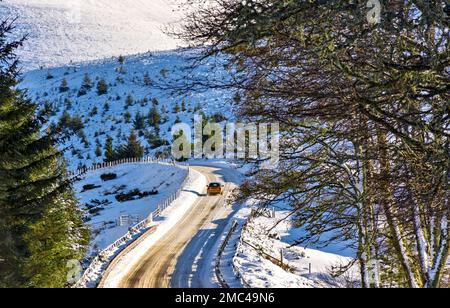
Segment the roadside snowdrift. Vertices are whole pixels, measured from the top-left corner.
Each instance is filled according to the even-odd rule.
[[[256,288],[321,288],[357,286],[357,270],[354,266],[346,275],[336,278],[331,275],[331,269],[349,264],[353,259],[336,254],[302,247],[291,247],[285,236],[300,231],[293,227],[289,220],[283,222],[272,228],[281,218],[286,217],[286,213],[282,211],[276,211],[274,217],[271,211],[265,215],[251,219],[242,232],[240,243],[235,243],[238,247],[232,261],[234,266],[234,274],[238,274],[244,286]],[[245,207],[237,217],[246,216],[249,209]],[[229,273],[227,279],[234,280]]]

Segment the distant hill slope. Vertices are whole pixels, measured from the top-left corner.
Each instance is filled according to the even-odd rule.
[[[194,91],[181,95],[169,90],[161,90],[153,85],[166,81],[177,80],[181,77],[180,70],[187,62],[193,51],[171,51],[167,52],[149,53],[125,57],[123,66],[118,58],[89,62],[50,69],[39,69],[25,73],[20,87],[26,88],[31,99],[40,104],[41,109],[46,106],[53,111],[50,118],[51,123],[57,124],[65,111],[72,117],[77,117],[81,120],[83,128],[61,147],[74,147],[65,153],[71,169],[84,165],[103,162],[106,140],[108,136],[113,138],[115,146],[126,143],[127,138],[132,130],[139,136],[139,140],[146,149],[146,154],[154,155],[161,151],[170,152],[170,146],[159,147],[149,140],[149,135],[156,131],[149,123],[149,112],[155,102],[161,118],[160,138],[172,142],[171,128],[178,121],[191,125],[194,113],[204,112],[208,116],[216,116],[217,122],[232,118],[231,107],[228,103],[232,96],[228,91],[211,90],[199,92]],[[91,79],[92,88],[83,95],[79,93],[86,75]],[[106,83],[108,93],[101,95],[97,92],[97,85],[102,78]],[[221,74],[217,70],[213,71],[206,65],[198,70],[198,74]],[[137,129],[136,120],[138,114],[144,119]],[[102,153],[99,157],[96,152],[98,147]],[[61,89],[64,80],[68,83]]]
[[[5,0],[0,3],[0,19],[18,17],[17,26],[19,33],[29,35],[26,45],[20,54],[26,70],[43,66],[58,66],[74,62],[99,59],[114,56],[141,53],[149,51],[157,51],[175,49],[179,42],[163,33],[163,29],[169,25],[177,22],[180,17],[176,9],[175,0],[50,0]]]

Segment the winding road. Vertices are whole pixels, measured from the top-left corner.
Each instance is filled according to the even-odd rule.
[[[205,176],[208,182],[218,181],[225,184],[225,193],[221,196],[206,196],[206,186],[202,192],[189,191],[199,196],[197,199],[180,221],[152,246],[124,277],[119,283],[118,288],[165,288],[169,287],[182,288],[220,287],[213,275],[213,267],[218,245],[227,225],[232,218],[235,210],[226,200],[237,186],[240,178],[237,172],[228,168],[205,166],[192,166],[192,168]],[[107,270],[99,287],[103,287],[109,275]],[[126,249],[122,254],[128,253]],[[121,259],[120,255],[115,259]],[[114,267],[114,261],[110,266]]]

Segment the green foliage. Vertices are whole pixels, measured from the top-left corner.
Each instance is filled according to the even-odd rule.
[[[121,55],[120,55],[118,59],[118,61],[120,65],[124,65],[125,63],[125,57]]]
[[[24,92],[18,89],[17,63],[13,52],[21,42],[11,42],[5,37],[13,29],[10,24],[0,24],[0,84],[0,287],[63,287],[67,286],[68,261],[82,259],[88,243],[89,231],[83,224],[76,200],[71,189],[71,184],[67,179],[61,155],[56,148],[56,136],[41,133],[43,124],[42,119],[36,117],[36,105],[27,99]]]
[[[105,173],[107,174],[103,174],[99,177],[101,177],[102,181],[109,181],[117,179],[117,174],[115,173]]]
[[[128,138],[127,144],[119,146],[115,151],[116,160],[117,159],[134,158],[139,158],[144,156],[145,151],[144,149],[138,140],[137,136],[133,131]]]
[[[84,75],[83,82],[80,89],[78,93],[78,96],[83,96],[85,95],[92,89],[93,85],[92,81],[89,75],[87,73]]]
[[[100,79],[97,85],[97,94],[100,96],[104,95],[108,93],[108,86],[105,80],[104,79]]]
[[[116,156],[113,145],[113,138],[109,136],[108,136],[106,140],[105,149],[105,161],[107,162],[111,162],[115,160],[116,160]]]
[[[124,118],[126,124],[131,123],[131,119],[132,117],[131,113],[127,111],[126,113],[125,111]]]
[[[169,142],[167,140],[163,139],[159,136],[158,132],[152,132],[148,137],[148,142],[150,146],[151,149],[155,149],[160,147],[163,146],[168,146],[169,144]]]
[[[102,155],[102,150],[100,145],[97,145],[96,147],[95,154],[97,157],[101,157]]]
[[[63,131],[63,132],[72,133],[76,133],[84,129],[84,125],[83,121],[80,116],[77,115],[73,117],[66,111],[65,111],[61,117],[60,117],[58,125],[59,129]]]
[[[66,92],[70,90],[67,80],[64,78],[61,83],[60,87],[59,88],[60,93],[62,93]]]
[[[130,93],[126,98],[125,103],[125,107],[127,108],[133,105],[134,103],[134,99],[132,95]]]
[[[150,126],[151,127],[155,128],[158,132],[159,130],[159,126],[161,122],[161,116],[155,103],[153,103],[153,105],[149,112],[148,117],[148,122]]]
[[[123,203],[124,202],[136,200],[144,198],[151,195],[157,195],[158,193],[159,192],[155,190],[151,191],[146,191],[142,192],[138,189],[135,189],[127,193],[121,193],[115,196],[116,200]]]
[[[146,128],[146,123],[145,118],[139,111],[137,114],[136,112],[135,118],[133,122],[134,129],[137,130],[142,130]]]
[[[181,110],[180,104],[177,102],[174,107],[173,109],[173,113],[179,113]]]

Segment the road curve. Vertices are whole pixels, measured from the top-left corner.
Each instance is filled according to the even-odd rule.
[[[227,199],[238,183],[238,177],[235,171],[226,168],[206,166],[193,166],[192,168],[206,176],[208,182],[218,181],[225,183],[225,191],[223,196],[206,196],[206,186],[202,192],[191,192],[199,195],[198,199],[179,222],[151,247],[139,261],[124,277],[119,283],[118,288],[156,288],[179,287],[218,287],[217,283],[213,277],[213,262],[217,246],[226,227],[234,212],[233,208],[228,204]]]

